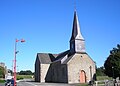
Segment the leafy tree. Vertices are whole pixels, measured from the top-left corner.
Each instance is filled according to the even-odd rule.
[[[112,48],[114,49],[110,51],[110,54],[104,64],[105,70],[105,74],[109,76],[110,77],[117,78],[115,77],[120,77],[120,46],[118,43],[117,48]]]
[[[28,75],[32,75],[32,72],[30,70],[26,70],[26,74]]]
[[[5,76],[5,69],[4,68],[0,66],[0,78],[4,78]]]
[[[105,70],[103,66],[96,69],[96,75],[99,76],[105,76]]]
[[[19,75],[32,75],[33,73],[29,70],[25,70],[27,71],[21,71],[20,70]]]

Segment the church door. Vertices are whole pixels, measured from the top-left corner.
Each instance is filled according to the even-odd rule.
[[[80,73],[80,83],[86,83],[86,76],[85,71],[81,70]]]

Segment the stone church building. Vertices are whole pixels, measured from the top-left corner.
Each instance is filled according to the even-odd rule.
[[[78,19],[78,17],[76,11],[74,11],[74,18],[73,23],[72,34],[71,38],[69,42],[70,42],[70,49],[62,52],[62,53],[57,54],[45,53],[37,53],[37,55],[35,63],[35,81],[40,82],[53,82],[70,83],[87,83],[92,80],[94,79],[96,71],[95,63],[87,53],[85,50],[85,40],[82,35],[80,29],[80,25]]]

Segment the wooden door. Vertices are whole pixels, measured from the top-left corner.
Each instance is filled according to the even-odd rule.
[[[82,69],[80,72],[80,83],[86,83],[86,75],[84,71]]]

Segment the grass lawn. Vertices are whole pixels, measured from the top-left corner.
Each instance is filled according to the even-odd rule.
[[[0,80],[0,83],[5,83],[5,80]]]
[[[34,75],[17,75],[17,80],[24,79],[32,79],[32,76]]]
[[[77,84],[79,85],[75,85],[78,86],[88,86],[88,84]]]
[[[112,80],[112,78],[107,76],[97,76],[97,80],[99,81],[100,80]]]

